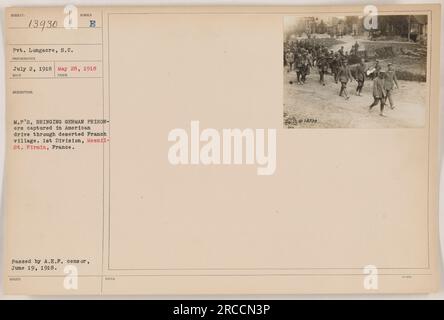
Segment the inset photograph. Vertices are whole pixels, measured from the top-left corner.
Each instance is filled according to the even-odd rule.
[[[357,16],[318,16],[304,17],[288,16],[284,18],[283,70],[284,88],[283,123],[285,128],[411,128],[424,126],[428,91],[427,78],[427,36],[428,23],[426,15],[380,15],[373,21],[371,29],[365,28],[365,18]]]

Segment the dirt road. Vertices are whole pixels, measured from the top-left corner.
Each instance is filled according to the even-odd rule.
[[[319,76],[317,70],[312,70],[305,85],[295,84],[296,76],[294,72],[288,73],[284,70],[284,109],[285,117],[291,119],[289,127],[340,128],[404,128],[423,127],[425,122],[427,89],[426,83],[410,81],[399,81],[400,89],[395,89],[394,93],[395,109],[391,110],[387,105],[385,109],[385,117],[380,117],[378,104],[370,113],[367,107],[373,102],[372,91],[372,81],[367,79],[361,96],[355,96],[356,82],[348,83],[348,90],[351,99],[346,101],[343,97],[339,97],[340,84],[335,84],[331,75],[326,75],[326,86],[322,86],[319,82]],[[293,84],[288,83],[293,80]]]
[[[389,41],[389,42],[385,40],[381,41],[375,40],[371,40],[361,37],[354,37],[350,35],[348,35],[342,36],[344,37],[337,39],[344,43],[337,44],[328,49],[336,52],[338,50],[343,46],[344,47],[344,51],[350,51],[355,43],[358,42],[359,46],[361,49],[363,48],[365,43],[378,44],[383,44],[387,45],[400,44],[408,46],[415,46],[416,44],[412,42],[402,41]]]

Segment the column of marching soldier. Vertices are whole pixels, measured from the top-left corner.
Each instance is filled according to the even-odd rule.
[[[340,83],[341,87],[338,95],[348,100],[349,96],[347,89],[347,84],[353,81],[357,81],[356,95],[360,97],[366,78],[368,77],[373,80],[373,95],[374,101],[369,107],[369,111],[378,104],[380,104],[380,115],[383,116],[384,108],[388,101],[391,109],[395,109],[392,93],[394,87],[399,88],[395,72],[391,63],[388,64],[388,69],[384,72],[378,60],[370,69],[362,58],[359,64],[351,70],[349,63],[351,57],[357,58],[359,46],[358,41],[353,45],[350,53],[342,47],[336,52],[327,48],[323,45],[315,42],[314,39],[303,39],[284,43],[284,62],[287,67],[287,72],[295,71],[297,78],[296,83],[303,85],[306,81],[307,75],[310,74],[310,69],[316,67],[319,73],[319,81],[321,85],[325,86],[325,75],[330,68],[335,83]],[[290,80],[290,85],[294,82]]]

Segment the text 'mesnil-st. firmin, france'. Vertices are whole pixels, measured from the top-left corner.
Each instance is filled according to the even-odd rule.
[[[6,103],[5,257],[3,281],[7,294],[284,294],[311,293],[429,293],[438,289],[438,140],[441,10],[439,5],[414,5],[294,7],[79,7],[9,8],[5,11]]]

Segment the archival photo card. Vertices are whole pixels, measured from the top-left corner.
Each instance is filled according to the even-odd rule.
[[[316,294],[430,293],[440,289],[438,241],[440,71],[441,5],[392,5],[372,7],[378,15],[369,14],[368,6],[306,6],[80,7],[9,7],[5,12],[6,119],[5,126],[5,243],[3,281],[7,294],[66,295],[126,295]]]

